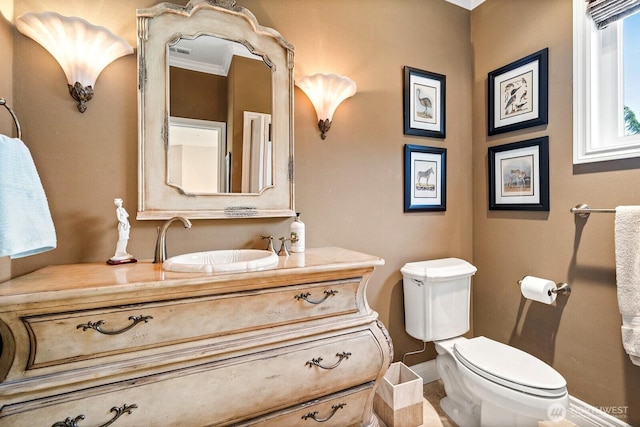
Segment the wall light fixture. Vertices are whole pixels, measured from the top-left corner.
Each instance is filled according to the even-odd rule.
[[[318,120],[318,126],[321,132],[321,138],[324,140],[330,128],[335,111],[342,102],[356,93],[356,86],[355,82],[346,77],[333,74],[322,74],[318,73],[311,76],[306,76],[301,78],[296,81],[296,85],[306,94],[313,104],[317,114]]]
[[[68,82],[69,93],[78,103],[77,108],[82,114],[87,110],[86,102],[92,99],[94,86],[98,76],[106,66],[118,58],[133,53],[132,47],[122,38],[103,27],[93,25],[83,19],[76,17],[65,17],[53,11],[38,13],[29,12],[17,18],[16,27],[23,34],[33,39],[45,48],[58,62],[64,71]]]

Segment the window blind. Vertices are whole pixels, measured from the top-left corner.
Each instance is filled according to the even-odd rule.
[[[586,0],[588,3],[587,10],[599,30],[608,27],[608,25],[636,12],[640,10],[640,0]]]

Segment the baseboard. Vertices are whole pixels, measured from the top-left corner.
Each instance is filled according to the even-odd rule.
[[[423,385],[437,380],[440,378],[436,368],[436,363],[435,359],[413,365],[408,367],[423,379]]]
[[[628,410],[628,406],[622,406],[608,407],[602,410],[592,406],[570,395],[570,402],[566,419],[581,427],[633,427],[623,420]],[[617,417],[612,415],[611,414],[617,415]]]
[[[569,407],[567,412],[566,419],[580,427],[634,427],[623,421],[629,407],[625,406],[609,407],[604,410],[594,407],[570,395]],[[436,366],[436,359],[409,366],[409,368],[422,378],[423,385],[440,379]]]

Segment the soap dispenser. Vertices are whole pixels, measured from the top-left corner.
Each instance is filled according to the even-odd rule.
[[[298,211],[296,214],[296,218],[291,225],[291,246],[290,250],[294,253],[301,253],[305,251],[305,225],[300,219],[300,214]]]

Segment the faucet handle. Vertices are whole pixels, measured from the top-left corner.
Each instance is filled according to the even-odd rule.
[[[268,244],[266,250],[270,251],[277,254],[277,253],[273,245],[273,241],[274,237],[270,235],[262,235],[259,237],[263,240],[268,239]]]
[[[277,254],[279,255],[277,256],[289,256],[290,254],[286,246],[286,241],[291,241],[291,239],[290,238],[282,237],[279,240],[281,241],[281,245],[280,249]]]

